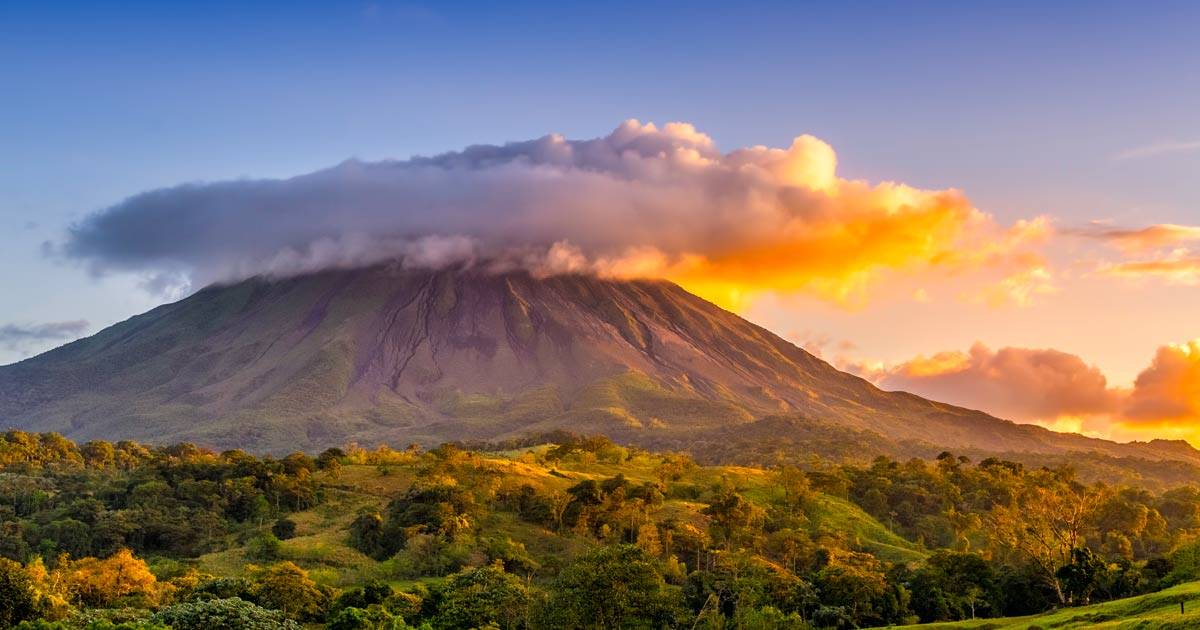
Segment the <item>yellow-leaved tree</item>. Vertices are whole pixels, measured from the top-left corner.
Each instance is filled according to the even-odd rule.
[[[134,556],[129,549],[121,549],[108,558],[100,559],[90,557],[72,561],[67,568],[65,580],[68,592],[81,604],[91,607],[108,607],[119,601],[131,604],[152,605],[156,603],[160,590],[156,579],[144,561]]]

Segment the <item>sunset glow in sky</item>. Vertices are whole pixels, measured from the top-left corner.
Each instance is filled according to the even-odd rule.
[[[503,258],[541,273],[574,272],[669,279],[876,383],[1025,422],[1116,439],[1183,438],[1200,447],[1200,66],[1200,9],[1193,3],[1004,3],[945,3],[845,4],[821,8],[784,3],[755,12],[637,3],[586,8],[553,4],[301,3],[184,8],[156,2],[101,9],[83,3],[0,7],[0,146],[0,363],[15,361],[107,326],[213,281],[406,257],[429,264]]]

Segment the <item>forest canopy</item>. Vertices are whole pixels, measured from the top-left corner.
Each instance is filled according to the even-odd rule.
[[[278,458],[233,451],[217,453],[191,444],[151,446],[130,442],[76,444],[58,435],[8,431],[0,443],[0,628],[197,628],[223,624],[254,628],[473,628],[786,627],[843,628],[1030,614],[1146,593],[1200,577],[1200,489],[1189,485],[1158,492],[1130,485],[1082,482],[1069,467],[1035,468],[992,457],[977,462],[946,452],[931,460],[879,458],[868,464],[836,464],[813,459],[803,466],[741,467],[698,465],[688,454],[634,450],[601,438],[568,435],[472,450],[450,443],[433,449],[344,446],[312,456],[301,452]]]

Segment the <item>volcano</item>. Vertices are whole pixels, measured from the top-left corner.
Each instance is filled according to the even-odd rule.
[[[1174,441],[1121,444],[1011,422],[905,393],[882,391],[863,379],[841,371],[787,341],[668,282],[612,280],[580,275],[537,277],[522,271],[499,273],[482,269],[418,270],[384,265],[270,280],[259,278],[208,288],[41,355],[0,368],[0,423],[27,430],[56,431],[74,439],[134,439],[153,442],[191,441],[215,447],[278,452],[360,442],[366,444],[506,439],[563,429],[582,434],[601,434],[632,443],[686,445],[692,440],[808,431],[817,426],[851,451],[867,438],[887,444],[995,452],[1058,453],[1085,451],[1110,456],[1200,462],[1200,453]]]

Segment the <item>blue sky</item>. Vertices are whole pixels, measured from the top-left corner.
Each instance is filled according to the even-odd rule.
[[[1153,223],[1195,224],[1200,219],[1200,5],[1185,2],[375,3],[0,3],[0,327],[87,320],[90,332],[146,309],[163,300],[138,288],[138,279],[117,275],[94,278],[86,268],[44,253],[43,242],[60,242],[68,226],[135,193],[189,181],[292,176],[356,158],[399,158],[558,132],[572,138],[602,137],[624,119],[692,122],[725,150],[758,144],[786,147],[799,134],[812,134],[834,146],[841,176],[965,191],[972,203],[1005,224],[1039,214],[1069,228],[1101,218],[1133,228]],[[896,342],[877,332],[889,311],[868,309],[854,313],[823,304],[772,302],[749,314],[781,333],[852,339],[866,356],[895,361],[915,353],[988,344],[1065,345],[1128,383],[1159,344],[1195,337],[1176,316],[1163,329],[1095,348],[1067,333],[1078,325],[1063,314],[1105,303],[1095,290],[1054,312],[1061,319],[1054,327],[1036,322],[1055,317],[1041,311],[978,312],[975,326],[899,329]],[[0,345],[0,364],[61,342],[61,339]],[[1181,310],[1197,304],[1194,288],[1160,287],[1150,300],[1175,300]],[[900,319],[918,322],[925,310]]]

